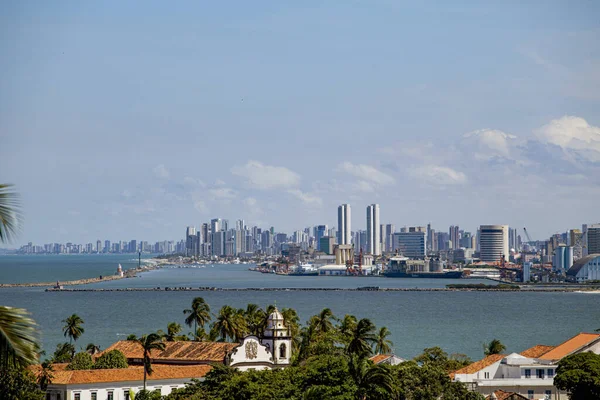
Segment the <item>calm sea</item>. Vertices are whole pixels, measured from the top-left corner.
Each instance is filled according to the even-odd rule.
[[[360,318],[370,318],[379,326],[386,326],[391,330],[396,354],[403,357],[412,357],[427,347],[440,346],[450,353],[462,353],[476,359],[482,357],[482,343],[497,338],[507,345],[509,351],[520,351],[536,344],[558,344],[576,333],[600,328],[600,295],[571,293],[413,292],[300,292],[296,291],[248,292],[119,292],[47,293],[41,288],[0,289],[0,304],[27,308],[39,325],[45,350],[51,354],[57,343],[65,340],[61,333],[62,320],[75,312],[85,320],[85,333],[76,344],[81,348],[91,341],[104,348],[131,333],[139,335],[165,328],[172,320],[183,324],[183,309],[189,307],[193,297],[202,296],[211,306],[213,313],[225,304],[244,308],[250,302],[264,307],[275,302],[279,308],[294,307],[303,321],[327,306],[337,315],[353,314]],[[219,287],[350,287],[369,286],[392,287],[442,287],[451,281],[442,280],[334,277],[286,277],[247,271],[248,265],[216,265],[212,267],[185,269],[170,268],[145,273],[141,277],[97,284],[92,287],[214,286]],[[21,262],[13,255],[9,265],[19,265],[21,281],[53,281],[48,274],[43,279],[27,276],[45,271],[63,275],[64,280],[112,273],[117,263],[126,264],[117,256],[76,256],[91,258],[79,264],[80,268],[95,273],[71,276],[57,264],[57,258],[40,256]],[[5,257],[0,257],[0,282],[11,282],[9,268]],[[49,264],[46,268],[37,264]]]

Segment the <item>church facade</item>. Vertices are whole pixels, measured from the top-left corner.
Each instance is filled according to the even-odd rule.
[[[290,330],[285,324],[282,314],[276,308],[269,316],[267,320],[267,326],[261,338],[253,335],[245,337],[240,344],[231,351],[228,358],[228,365],[242,371],[251,370],[251,369],[260,370],[282,368],[289,366],[291,357],[292,347],[292,339]]]

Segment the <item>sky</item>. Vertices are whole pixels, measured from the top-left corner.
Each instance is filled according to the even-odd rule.
[[[380,203],[382,222],[400,226],[431,225],[440,232],[455,224],[473,232],[481,224],[509,224],[537,239],[600,220],[600,2],[590,0],[556,1],[259,1],[98,2],[25,0],[0,4],[0,182],[14,184],[21,197],[25,219],[16,244],[106,240],[180,240],[187,225],[196,226],[218,217],[288,232],[319,224],[337,225],[337,205],[348,202],[352,207],[352,229],[365,229],[367,204]]]

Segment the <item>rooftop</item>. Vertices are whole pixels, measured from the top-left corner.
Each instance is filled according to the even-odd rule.
[[[227,354],[238,345],[238,343],[216,342],[174,341],[176,342],[165,342],[165,350],[151,350],[151,357],[154,362],[194,362],[198,363],[215,362],[223,362]],[[96,357],[112,350],[118,350],[122,352],[127,359],[139,359],[143,358],[143,349],[136,341],[117,341],[102,352],[97,354]]]
[[[454,375],[461,374],[472,374],[477,372],[493,364],[502,360],[507,355],[499,354],[495,354],[486,357],[483,359],[453,372]]]
[[[600,333],[580,333],[555,347],[551,350],[538,357],[539,359],[552,361],[559,360],[592,343],[596,341],[600,340]]]
[[[591,254],[576,260],[566,273],[567,275],[574,276],[579,272],[584,265],[596,258],[600,258],[600,254]]]
[[[131,367],[120,369],[103,369],[81,370],[70,371],[66,370],[54,370],[53,375],[52,384],[57,385],[62,385],[85,384],[115,382],[143,381],[143,366],[129,366]],[[148,381],[175,379],[183,379],[200,378],[205,376],[210,371],[212,367],[207,365],[168,366],[162,365],[153,365],[153,373],[147,376]],[[39,366],[35,367],[33,372],[39,372]]]
[[[529,358],[538,358],[549,351],[555,348],[555,346],[539,345],[537,345],[527,349],[520,353],[523,356]]]

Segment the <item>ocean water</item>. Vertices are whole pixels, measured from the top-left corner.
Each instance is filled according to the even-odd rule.
[[[104,348],[131,333],[138,335],[166,328],[168,322],[184,323],[183,309],[188,308],[194,296],[203,296],[214,313],[225,304],[241,308],[252,302],[264,307],[271,305],[296,308],[303,322],[327,306],[339,317],[349,314],[370,319],[379,326],[386,326],[391,330],[395,353],[403,357],[414,357],[426,347],[439,346],[449,353],[463,353],[475,359],[482,358],[482,343],[498,337],[512,351],[518,352],[536,344],[555,345],[580,332],[600,328],[600,295],[579,293],[409,292],[296,291],[180,292],[176,291],[136,292],[44,292],[43,288],[0,288],[0,304],[26,308],[39,325],[43,347],[50,354],[58,343],[66,340],[62,333],[63,320],[75,312],[84,319],[85,334],[75,343],[78,348],[92,342]],[[395,287],[442,287],[449,282],[445,280],[333,277],[288,277],[247,271],[248,265],[216,265],[212,267],[186,269],[172,268],[153,271],[134,278],[85,286],[102,287],[210,286],[219,287],[351,287],[366,286]],[[106,269],[114,269],[113,259],[108,259]],[[21,274],[27,275],[26,267],[22,267]],[[36,262],[44,262],[43,257]]]

